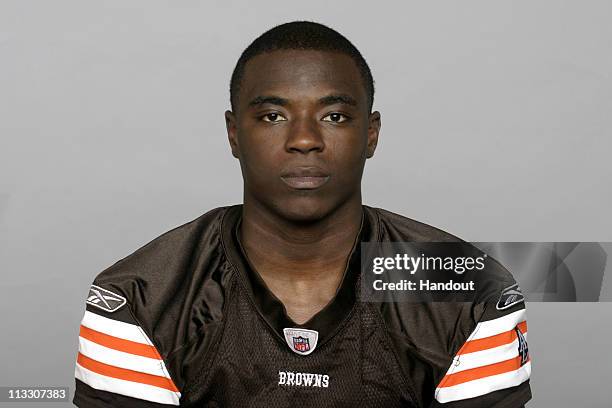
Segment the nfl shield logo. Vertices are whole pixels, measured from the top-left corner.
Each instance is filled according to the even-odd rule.
[[[308,339],[300,336],[296,337],[293,337],[293,345],[295,350],[302,352],[306,352],[310,350],[309,341]]]
[[[290,349],[294,352],[301,355],[307,355],[313,352],[316,348],[318,337],[318,332],[314,330],[295,328],[284,328],[283,330],[286,342]]]

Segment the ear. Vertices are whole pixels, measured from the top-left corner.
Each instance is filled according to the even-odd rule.
[[[369,116],[367,143],[366,158],[370,158],[373,156],[377,146],[378,140],[381,124],[381,117],[379,111],[374,111]]]
[[[236,116],[232,111],[228,110],[225,113],[226,131],[227,129],[228,140],[231,148],[232,154],[235,158],[239,158],[239,147],[237,135],[237,127]]]

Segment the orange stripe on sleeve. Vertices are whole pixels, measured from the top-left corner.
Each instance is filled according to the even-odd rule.
[[[521,356],[516,357],[511,359],[496,363],[480,367],[478,367],[462,371],[453,374],[445,375],[438,388],[449,387],[474,380],[517,370],[521,367]]]
[[[501,346],[507,344],[512,343],[517,337],[515,330],[511,328],[511,330],[492,336],[480,339],[477,339],[466,342],[456,355],[466,354]],[[524,335],[527,331],[526,320],[518,324],[519,329]]]
[[[173,392],[178,392],[177,388],[171,379],[168,378],[117,367],[97,361],[79,353],[77,359],[79,365],[91,371],[105,376],[138,383],[150,385],[166,389]]]
[[[115,337],[89,328],[82,325],[81,324],[79,336],[103,346],[116,350],[149,358],[161,360],[161,357],[154,346],[149,345]]]

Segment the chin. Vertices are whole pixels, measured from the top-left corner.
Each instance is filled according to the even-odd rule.
[[[289,221],[303,223],[316,222],[328,216],[334,210],[335,206],[323,199],[312,197],[298,197],[284,200],[274,204],[275,209],[281,216]]]

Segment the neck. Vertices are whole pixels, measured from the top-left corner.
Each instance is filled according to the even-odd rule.
[[[245,199],[240,233],[242,244],[252,265],[274,295],[281,300],[290,318],[301,324],[307,321],[330,302],[340,285],[349,255],[360,228],[362,216],[362,208],[360,199],[339,208],[322,219],[308,223],[295,223],[257,205],[252,205]]]
[[[346,203],[321,219],[307,223],[303,222],[293,222],[264,207],[245,200],[243,208],[241,229],[240,234],[243,245],[248,253],[251,262],[276,269],[278,273],[284,269],[287,273],[291,273],[295,266],[299,266],[300,274],[307,274],[309,269],[316,272],[317,266],[329,265],[335,261],[345,261],[353,245],[361,224],[362,214],[362,208],[360,200],[354,200]]]

